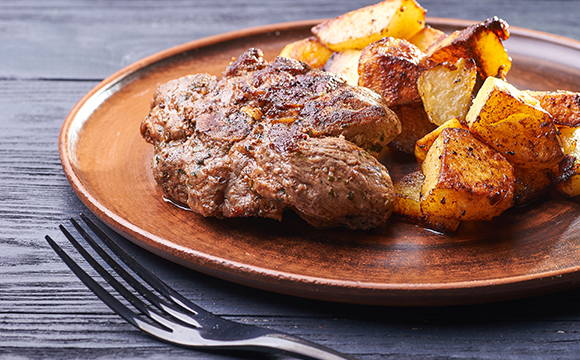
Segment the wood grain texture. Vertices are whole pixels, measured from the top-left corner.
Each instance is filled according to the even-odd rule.
[[[334,16],[374,1],[321,0],[269,1],[216,0],[212,1],[79,1],[5,0],[0,3],[0,358],[37,359],[166,359],[242,359],[241,354],[205,353],[182,349],[152,340],[136,332],[113,313],[82,285],[49,248],[43,238],[47,233],[61,240],[55,225],[87,210],[70,188],[60,164],[57,145],[58,134],[64,118],[77,101],[100,80],[134,61],[169,47],[206,36],[264,24]],[[434,308],[414,308],[358,306],[313,301],[249,289],[180,267],[123,242],[137,257],[169,284],[206,309],[234,320],[253,323],[292,333],[365,359],[425,359],[458,358],[482,359],[577,358],[580,345],[580,289],[522,300],[484,305]],[[580,2],[543,0],[491,1],[431,0],[421,2],[431,16],[481,20],[497,14],[513,25],[546,31],[580,40],[580,29],[577,25]],[[253,354],[244,358],[257,359]]]
[[[101,79],[143,57],[182,43],[207,36],[254,26],[290,21],[330,17],[376,2],[372,0],[307,1],[303,0],[295,1],[281,0],[269,1],[266,7],[263,1],[230,1],[226,0],[208,1],[119,1],[77,2],[72,0],[64,1],[31,1],[7,0],[0,3],[0,53],[3,57],[0,67],[0,78]],[[580,4],[576,1],[512,1],[494,0],[490,1],[429,0],[420,2],[428,11],[427,16],[479,20],[498,15],[514,26],[520,26],[580,39],[580,34],[574,17],[568,14],[580,14]]]

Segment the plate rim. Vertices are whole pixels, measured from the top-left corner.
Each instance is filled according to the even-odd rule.
[[[146,243],[139,236],[147,237],[153,242],[160,245],[175,248],[180,246],[158,236],[145,231],[116,214],[98,201],[84,185],[73,166],[71,132],[74,125],[81,127],[90,116],[78,120],[79,116],[90,101],[96,99],[133,74],[148,66],[186,51],[238,38],[278,31],[296,29],[314,25],[326,19],[314,19],[262,25],[223,33],[190,41],[149,55],[117,71],[100,82],[82,97],[68,113],[61,128],[58,145],[61,163],[69,183],[81,201],[102,221],[114,230],[132,242],[150,251],[182,265],[220,278],[251,286],[282,293],[287,293],[285,284],[302,283],[304,288],[314,283],[328,299],[328,290],[354,288],[370,292],[380,292],[382,297],[393,295],[400,297],[402,293],[411,293],[419,296],[409,305],[434,305],[465,304],[467,299],[484,289],[494,288],[496,295],[491,301],[495,301],[514,297],[502,292],[502,288],[518,285],[529,294],[539,294],[549,292],[544,290],[555,286],[572,288],[580,285],[580,265],[557,270],[527,275],[520,275],[489,279],[440,283],[408,283],[402,282],[390,283],[368,282],[322,278],[285,272],[249,265],[203,253],[190,248],[186,251],[211,263],[218,264],[231,271],[226,274],[219,270],[189,263],[185,260]],[[580,41],[536,30],[510,26],[510,32],[522,37],[526,37],[580,50]],[[427,23],[434,26],[441,25],[463,27],[478,23],[478,21],[445,18],[427,17]],[[446,292],[462,292],[466,294],[457,294],[441,303],[428,304],[425,302]],[[377,304],[376,295],[367,302],[348,299],[341,302]],[[291,295],[302,292],[304,297],[319,298],[306,289],[291,292]],[[552,280],[548,286],[540,284],[548,278]],[[247,276],[241,276],[236,272],[242,272]],[[341,301],[340,297],[331,300]],[[267,288],[259,285],[268,284]],[[391,301],[384,301],[388,306]],[[490,301],[483,298],[481,302]]]

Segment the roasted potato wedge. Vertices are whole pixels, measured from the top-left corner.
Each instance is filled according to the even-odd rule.
[[[420,70],[425,66],[426,55],[415,46],[406,40],[389,37],[373,43],[363,49],[360,57],[358,69],[359,79],[358,85],[372,89],[385,97],[389,106],[393,106],[421,101],[417,85]]]
[[[348,84],[355,86],[358,85],[358,81],[359,77],[358,72],[358,66],[360,57],[362,50],[351,49],[339,52],[335,52],[328,60],[324,66],[324,70],[330,72],[340,75],[346,80]]]
[[[312,28],[312,33],[318,37],[326,46],[336,52],[348,49],[362,49],[371,43],[385,37],[391,37],[407,39],[418,33],[425,25],[425,10],[414,0],[387,0],[377,4],[361,8],[323,22]]]
[[[580,127],[580,93],[577,93],[569,91],[557,91],[553,92],[549,91],[525,91],[530,95],[539,101],[542,108],[548,112],[552,116],[554,124],[572,127]]]
[[[429,150],[432,145],[437,138],[445,128],[462,128],[467,130],[469,128],[457,118],[453,118],[435,129],[423,137],[416,141],[415,146],[415,156],[418,162],[421,163],[424,161]]]
[[[417,83],[418,90],[426,111],[429,117],[430,121],[437,125],[441,125],[447,121],[456,118],[464,120],[471,104],[473,93],[477,78],[477,72],[474,60],[461,58],[455,64],[443,63],[437,65],[431,68],[421,71]]]
[[[421,211],[421,190],[425,177],[420,170],[406,175],[400,179],[394,182],[394,186],[396,197],[396,201],[393,214],[398,217],[403,219],[408,222],[433,230],[444,233],[454,233],[460,224],[460,221],[455,219],[436,216],[430,216],[424,215]]]
[[[321,70],[325,67],[324,66],[333,53],[333,51],[328,48],[323,44],[314,36],[305,38],[286,45],[282,50],[279,56],[291,58],[298,60],[305,63],[313,68]]]
[[[502,154],[516,167],[540,170],[554,167],[561,161],[564,155],[557,130],[549,114],[541,108],[538,101],[505,81],[494,77],[488,77],[479,91],[466,117],[469,130],[487,144]]]
[[[429,121],[428,117],[421,102],[417,102],[408,104],[391,107],[391,108],[396,114],[400,121],[401,125],[401,133],[393,140],[388,144],[389,148],[410,154],[414,154],[415,150],[415,145],[418,140],[437,128],[437,126]]]
[[[508,24],[503,20],[495,17],[478,24],[473,25],[462,30],[456,31],[427,50],[427,54],[433,62],[440,63],[445,62],[456,63],[459,58],[473,59],[477,66],[480,76],[484,79],[490,76],[496,77],[504,79],[511,67],[511,60],[504,46],[502,41],[507,40],[509,36],[509,29]]]
[[[564,154],[564,157],[557,166],[551,169],[551,176],[554,187],[562,194],[569,197],[574,197],[580,195],[580,94],[575,92],[567,91],[526,91],[527,94],[539,101],[541,107],[550,114],[555,125],[559,132],[559,137],[561,141]]]
[[[425,177],[421,192],[421,212],[428,216],[438,216],[468,221],[483,220],[490,220],[512,206],[514,191],[514,170],[511,164],[500,154],[473,136],[468,130],[457,128],[445,128],[431,147],[422,166],[422,170]]]
[[[411,43],[421,50],[421,51],[426,52],[430,48],[448,36],[442,31],[434,28],[428,25],[426,25],[422,30],[408,40]]]
[[[552,180],[555,187],[559,192],[571,198],[580,195],[580,127],[571,127],[561,126],[559,129],[563,145],[565,156],[563,160],[553,169],[552,176]]]

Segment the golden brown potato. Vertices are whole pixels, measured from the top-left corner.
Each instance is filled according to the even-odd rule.
[[[424,28],[415,35],[409,39],[408,38],[409,42],[413,44],[422,51],[425,52],[431,47],[435,45],[440,41],[448,36],[442,31],[434,28],[428,25],[427,24]]]
[[[324,67],[324,70],[330,72],[340,75],[346,80],[348,84],[355,86],[358,85],[358,66],[360,57],[362,50],[350,49],[352,50],[345,50],[340,52],[336,52],[329,58]]]
[[[463,122],[471,104],[473,92],[477,77],[477,71],[473,60],[460,58],[455,64],[446,63],[442,63],[428,69],[423,70],[419,75],[417,85],[419,93],[430,121],[437,125],[441,125],[447,121],[457,117]]]
[[[485,79],[490,76],[498,77],[504,79],[511,67],[511,59],[508,55],[503,45],[502,41],[507,39],[509,36],[508,24],[503,20],[494,17],[483,22],[453,33],[427,50],[427,55],[435,62],[440,63],[445,61],[455,63],[459,58],[474,59],[481,77]]]
[[[333,53],[333,51],[329,49],[314,36],[312,36],[307,38],[288,44],[283,48],[279,56],[291,58],[298,60],[305,63],[313,68],[322,70],[325,64]]]
[[[554,186],[559,192],[568,197],[574,197],[580,195],[580,94],[575,92],[561,91],[526,91],[529,95],[538,100],[542,108],[548,112],[552,117],[554,123],[559,132],[559,137],[562,143],[564,157],[557,166],[551,169],[552,182]]]
[[[580,127],[580,93],[577,93],[569,91],[559,91],[554,91],[556,92],[546,91],[525,91],[530,95],[539,101],[542,108],[548,112],[552,116],[554,124],[572,127]]]
[[[430,148],[434,142],[441,133],[445,128],[462,128],[467,130],[469,128],[457,118],[453,118],[435,129],[423,137],[417,140],[415,144],[415,156],[418,162],[421,163],[424,161],[427,154]]]
[[[552,180],[554,185],[559,192],[569,197],[574,197],[580,195],[580,127],[569,127],[563,126],[559,128],[565,155],[564,159],[553,169],[552,176]]]
[[[430,216],[424,215],[421,211],[421,204],[420,200],[421,190],[425,177],[420,170],[407,175],[400,179],[394,182],[394,187],[397,199],[395,205],[393,213],[394,215],[403,219],[408,222],[433,230],[444,233],[451,233],[455,232],[460,224],[460,221],[455,219],[435,216]]]
[[[540,170],[551,168],[560,162],[564,155],[557,130],[551,119],[550,115],[539,106],[539,102],[527,94],[501,79],[488,77],[476,97],[466,117],[467,123],[471,132],[504,156],[516,167]]]
[[[514,171],[512,165],[500,154],[474,137],[468,130],[457,128],[445,128],[432,145],[422,166],[422,170],[425,177],[421,192],[421,210],[423,214],[430,216],[439,216],[468,221],[481,220],[490,220],[512,206],[514,191]]]
[[[407,104],[391,107],[391,108],[396,114],[400,121],[402,130],[400,134],[395,139],[390,142],[388,146],[393,149],[410,154],[414,154],[416,141],[436,129],[436,125],[430,122],[428,117],[421,102],[416,102],[414,103]]]
[[[406,40],[389,37],[375,42],[363,49],[360,57],[358,69],[359,79],[358,85],[370,88],[385,97],[389,106],[393,106],[421,101],[417,86],[417,81],[420,71],[425,65],[426,55]]]
[[[520,206],[532,202],[548,192],[551,188],[552,183],[550,176],[550,172],[548,169],[540,170],[530,169],[514,168],[515,183],[514,192],[514,206]]]
[[[312,28],[312,33],[318,37],[326,46],[334,51],[342,51],[348,49],[362,49],[371,43],[385,37],[393,37],[406,39],[410,38],[420,31],[425,26],[425,10],[414,0],[387,0],[377,4],[361,8],[347,13],[319,24]]]

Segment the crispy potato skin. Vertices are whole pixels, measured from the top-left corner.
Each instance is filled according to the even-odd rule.
[[[512,166],[503,156],[474,137],[469,131],[458,128],[446,128],[441,133],[430,149],[425,160],[422,164],[422,170],[425,177],[421,192],[421,209],[423,214],[439,216],[468,221],[481,220],[490,220],[512,206],[514,191],[514,171]]]
[[[425,17],[426,11],[414,0],[387,0],[379,3],[358,9],[320,23],[312,28],[312,33],[318,37],[325,45],[334,51],[343,51],[347,49],[362,49],[372,43],[385,37],[393,37],[407,39],[418,33],[425,25]]]
[[[408,222],[419,225],[423,227],[443,233],[454,233],[460,224],[459,220],[437,216],[431,216],[423,214],[421,210],[421,190],[425,177],[421,171],[415,171],[394,182],[394,186],[396,197],[396,201],[393,214],[398,217],[403,219]]]
[[[542,119],[545,121],[538,121],[538,118],[519,113],[514,115],[507,120],[483,126],[470,126],[470,131],[475,134],[486,143],[501,153],[515,166],[532,169],[544,169],[553,167],[561,161],[564,155],[560,144],[556,129],[548,118]]]
[[[531,96],[539,101],[542,108],[548,112],[552,116],[554,124],[571,127],[580,127],[580,93],[559,90],[554,92],[548,91],[525,91]]]
[[[441,125],[447,121],[456,118],[464,120],[472,101],[472,96],[477,78],[477,71],[473,60],[460,58],[455,64],[443,63],[437,65],[431,68],[422,70],[418,78],[417,85],[419,93],[430,121],[437,125]]]
[[[426,157],[428,152],[432,145],[442,132],[446,128],[461,128],[466,130],[469,128],[457,118],[453,118],[435,129],[423,137],[416,141],[415,146],[415,157],[419,163],[423,163]]]
[[[421,101],[417,85],[420,70],[425,67],[426,55],[415,46],[406,40],[389,37],[375,42],[363,49],[360,57],[358,69],[359,77],[358,85],[370,88],[385,97],[389,106],[394,106]]]
[[[427,54],[433,62],[441,63],[446,61],[454,63],[460,58],[473,59],[477,66],[479,74],[484,79],[490,76],[496,77],[504,79],[511,67],[511,60],[501,41],[509,39],[509,26],[505,21],[495,17],[493,17],[482,22],[461,30],[456,31],[427,50]]]
[[[574,127],[563,126],[559,127],[565,155],[563,160],[558,165],[553,168],[551,173],[553,185],[562,194],[570,198],[580,195],[580,127]]]
[[[580,195],[580,163],[579,158],[571,155],[565,155],[564,159],[560,163],[556,168],[552,180],[555,188],[562,194],[570,198]]]
[[[570,198],[580,195],[580,93],[568,91],[528,91],[524,92],[539,101],[542,108],[550,114],[559,134],[559,138],[561,141],[564,157],[559,163],[550,170],[553,186],[562,194]]]
[[[504,81],[497,78],[490,77],[486,79],[466,117],[470,131],[483,141],[506,157],[514,166],[536,170],[551,168],[559,163],[564,155],[558,132],[549,114],[540,107],[538,101]]]
[[[333,53],[333,51],[326,47],[319,39],[313,36],[296,41],[285,46],[282,50],[279,56],[292,58],[300,61],[315,69],[322,70],[326,63]]]

